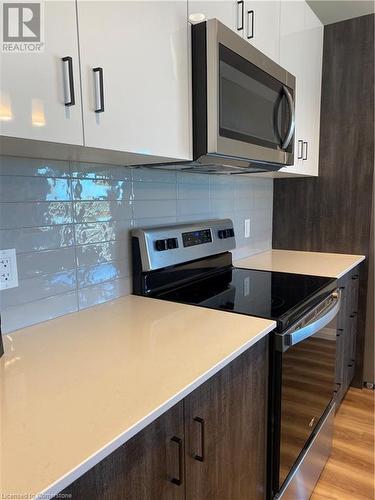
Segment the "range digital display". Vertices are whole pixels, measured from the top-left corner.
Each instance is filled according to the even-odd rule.
[[[190,232],[182,233],[183,246],[185,247],[189,247],[206,243],[212,242],[211,230],[209,229],[203,229],[205,230],[194,231]]]

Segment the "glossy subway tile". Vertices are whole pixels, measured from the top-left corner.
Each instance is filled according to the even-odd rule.
[[[71,187],[69,179],[46,177],[0,176],[0,200],[3,202],[19,202],[42,201],[71,201]]]
[[[81,179],[72,179],[72,187],[73,199],[81,201],[86,200],[94,201],[97,200],[129,200],[132,194],[131,187],[131,182],[123,180],[103,180]]]
[[[134,219],[147,218],[151,216],[155,218],[158,217],[162,218],[165,217],[175,217],[177,212],[176,200],[135,200],[133,204],[134,215]]]
[[[51,297],[11,307],[3,311],[1,315],[2,321],[2,332],[5,334],[21,328],[25,327],[55,318],[67,314],[77,311],[78,309],[77,293],[75,291],[69,293]]]
[[[21,176],[53,177],[69,177],[69,162],[62,160],[55,160],[35,159],[18,157],[4,156],[0,156],[0,175]]]
[[[73,222],[72,211],[72,204],[69,202],[26,202],[22,203],[0,203],[0,229],[8,229],[22,227],[30,227],[54,225],[68,224]]]
[[[176,183],[176,171],[165,171],[158,169],[150,167],[151,168],[144,168],[132,168],[131,170],[132,174],[132,178],[134,182],[157,182]]]
[[[273,181],[269,179],[192,174],[144,167],[132,168],[104,164],[3,157],[0,162],[0,248],[16,248],[20,288],[0,291],[3,331],[6,332],[110,300],[131,292],[130,230],[134,227],[160,226],[214,218],[232,218],[236,229],[237,248],[235,255],[245,256],[272,247],[272,215]],[[244,219],[248,216],[251,220],[251,237],[244,239]]]
[[[90,244],[76,247],[76,261],[78,267],[95,265],[104,262],[120,260],[129,260],[129,248],[130,242],[126,240],[118,240],[110,241],[94,244]]]
[[[78,292],[78,299],[79,309],[83,309],[118,298],[121,296],[130,294],[132,289],[131,284],[131,280],[128,278],[122,278],[81,289]]]
[[[91,223],[76,224],[74,227],[76,243],[78,245],[83,245],[113,240],[127,240],[129,237],[129,232],[132,226],[132,222],[127,220],[125,221],[115,221]]]
[[[21,280],[47,274],[51,274],[75,269],[75,251],[74,247],[69,247],[65,248],[60,248],[53,250],[37,251],[29,253],[19,253],[17,257],[18,278]]]
[[[28,252],[45,250],[71,246],[74,244],[74,236],[73,225],[62,225],[58,226],[50,226],[20,229],[0,230],[0,249],[15,248],[17,253],[24,252]]]
[[[121,166],[104,164],[99,164],[79,162],[71,162],[70,167],[71,177],[75,178],[90,179],[122,180],[131,180],[131,170],[125,166]]]
[[[132,219],[133,213],[132,201],[124,200],[126,201],[90,201],[74,202],[74,220],[76,223],[91,222],[102,222],[114,220]]]
[[[133,182],[133,197],[135,201],[142,200],[175,200],[177,195],[176,183],[158,182]]]
[[[76,288],[76,274],[75,270],[71,270],[43,276],[22,280],[19,281],[19,287],[3,290],[1,294],[1,299],[0,308],[5,309],[9,307],[33,301],[71,291]]]
[[[128,261],[114,261],[102,263],[97,265],[79,268],[77,271],[78,287],[83,288],[104,282],[129,276],[129,268]]]

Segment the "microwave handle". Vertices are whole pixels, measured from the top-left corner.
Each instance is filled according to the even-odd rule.
[[[341,304],[341,294],[339,290],[332,294],[334,300],[330,306],[328,307],[311,322],[304,326],[289,333],[279,334],[274,335],[277,337],[276,346],[277,350],[284,352],[293,346],[317,333],[320,330],[332,321],[339,312]]]
[[[284,140],[282,144],[282,149],[286,149],[289,145],[294,133],[295,127],[295,110],[293,98],[289,90],[286,86],[283,85],[283,91],[286,97],[288,103],[290,114],[290,121],[288,131]]]

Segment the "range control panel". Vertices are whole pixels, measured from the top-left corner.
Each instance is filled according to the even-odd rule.
[[[211,220],[179,225],[139,229],[132,231],[132,236],[137,239],[141,256],[143,270],[148,271],[165,267],[225,252],[235,248],[235,235],[232,221],[229,219]]]

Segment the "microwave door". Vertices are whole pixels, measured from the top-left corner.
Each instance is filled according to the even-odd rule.
[[[219,49],[219,137],[232,141],[232,147],[236,149],[236,143],[241,146],[243,156],[256,159],[260,151],[268,150],[273,158],[283,158],[285,151],[292,148],[292,138],[294,130],[294,119],[293,98],[289,89],[277,80],[259,68],[226,47],[220,44]],[[239,154],[238,148],[232,154]],[[227,140],[227,145],[231,144]]]

